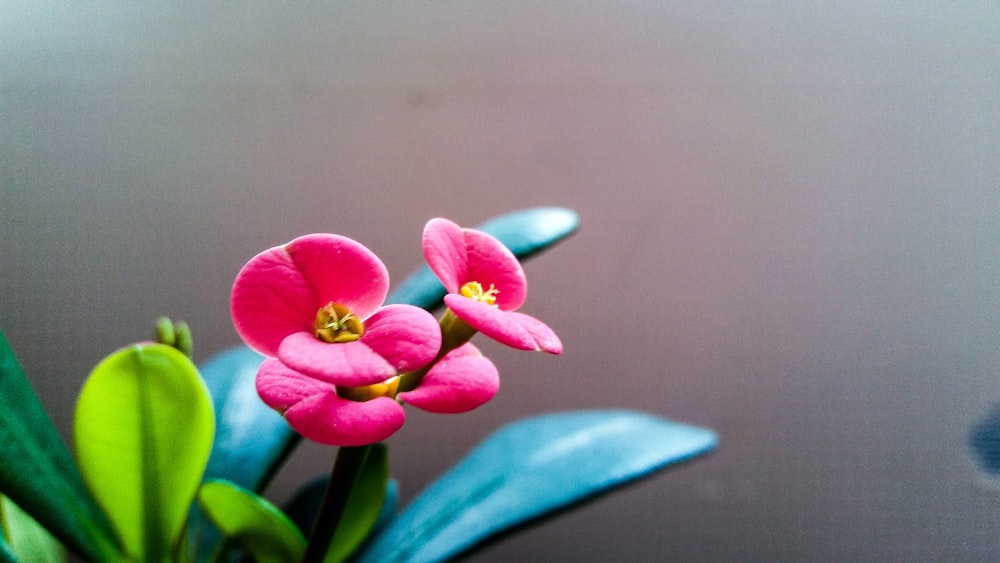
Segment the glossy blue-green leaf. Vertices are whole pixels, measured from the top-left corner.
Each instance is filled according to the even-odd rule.
[[[8,497],[3,496],[0,499],[0,521],[2,521],[3,534],[9,543],[9,547],[16,555],[19,560],[29,562],[33,561],[57,563],[66,560],[65,550],[59,541],[29,515],[22,510]]]
[[[296,563],[300,561],[305,550],[306,540],[299,528],[278,508],[255,493],[223,479],[205,481],[198,493],[199,506],[226,538],[237,543],[258,561],[273,563]]]
[[[578,229],[579,219],[577,214],[569,209],[554,207],[541,207],[523,210],[496,217],[475,227],[495,237],[510,249],[517,257],[523,260],[566,238]],[[387,303],[401,303],[410,304],[430,310],[439,306],[445,294],[444,288],[428,267],[424,265],[404,280],[387,298]]]
[[[453,557],[495,534],[662,468],[712,450],[717,444],[717,436],[709,429],[673,422],[642,413],[616,411],[584,411],[544,415],[512,423],[491,435],[460,462],[432,484],[378,534],[359,557],[362,562],[438,561]]]
[[[245,346],[235,346],[215,356],[200,366],[200,371],[212,397],[216,415],[216,429],[214,445],[205,474],[205,479],[214,478],[225,479],[249,490],[260,492],[277,469],[277,462],[298,436],[277,412],[265,404],[258,396],[255,383],[256,373],[264,357]]]
[[[261,492],[277,470],[281,461],[298,441],[298,436],[278,413],[263,403],[256,391],[255,376],[264,357],[245,346],[235,346],[216,355],[201,365],[199,369],[212,397],[216,416],[215,439],[204,479],[224,479],[250,491]],[[214,553],[221,538],[216,528],[208,522],[200,508],[196,504],[191,513],[188,524],[190,548],[199,560],[205,561]]]
[[[77,554],[92,561],[110,561],[119,557],[117,542],[109,522],[86,488],[72,457],[28,382],[5,337],[0,332],[0,490]]]
[[[130,559],[137,561],[161,561],[176,558],[175,549],[207,463],[214,433],[214,414],[208,392],[195,366],[186,355],[171,346],[158,344],[134,344],[109,355],[94,368],[80,392],[74,419],[74,436],[78,465],[85,481],[116,529]]]

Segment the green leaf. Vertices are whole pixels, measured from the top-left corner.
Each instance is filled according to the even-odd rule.
[[[137,344],[111,354],[93,369],[80,394],[75,417],[75,442],[78,461],[85,481],[119,533],[129,557],[141,561],[161,561],[170,559],[183,527],[184,521],[195,495],[211,449],[214,423],[211,400],[196,368],[184,354],[169,346],[161,344]]]
[[[523,260],[536,254],[562,240],[577,230],[579,223],[579,218],[576,213],[568,209],[553,207],[538,207],[515,212],[497,217],[479,225],[476,228],[494,236],[506,246],[519,258]],[[432,271],[425,264],[404,280],[387,298],[387,303],[407,303],[430,310],[440,306],[446,292]]]
[[[5,337],[0,332],[0,490],[77,554],[93,561],[112,561],[120,558],[118,545],[111,527],[103,513],[86,488],[72,457],[28,382]]]
[[[298,489],[292,499],[284,505],[284,511],[288,516],[299,528],[304,530],[309,529],[317,517],[326,487],[329,482],[329,475],[314,479]],[[399,486],[395,480],[390,478],[386,486],[385,497],[373,530],[379,529],[395,517],[398,507]]]
[[[65,553],[61,544],[29,515],[19,508],[9,497],[3,496],[0,500],[0,519],[3,523],[3,530],[9,542],[9,546],[21,561],[35,561],[56,562],[65,560]]]
[[[358,558],[362,562],[438,561],[454,557],[489,537],[670,465],[709,451],[717,445],[716,435],[708,429],[673,422],[644,414],[626,411],[581,411],[539,416],[510,424],[489,437],[460,462],[432,484],[378,534]]]
[[[227,539],[234,540],[259,562],[284,562],[295,563],[300,561],[305,550],[306,540],[302,533],[283,512],[265,499],[246,489],[224,480],[211,480],[201,486],[198,497],[201,508]]]
[[[384,505],[389,477],[388,448],[380,443],[372,446],[363,464],[360,476],[348,499],[345,510],[323,563],[338,563],[346,560],[365,540],[378,521]]]

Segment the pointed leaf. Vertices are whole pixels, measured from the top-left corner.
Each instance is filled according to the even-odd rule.
[[[329,481],[328,475],[315,479],[300,488],[285,506],[285,512],[292,521],[302,530],[309,529],[318,514],[326,486]],[[386,486],[385,497],[373,530],[379,529],[395,517],[398,508],[399,486],[395,480],[390,478]]]
[[[248,490],[224,480],[211,480],[202,485],[198,497],[201,508],[227,539],[236,540],[256,561],[296,563],[301,560],[306,544],[306,540],[299,528],[279,509],[265,499]]]
[[[672,464],[709,451],[715,447],[718,439],[711,430],[672,422],[644,414],[626,411],[583,411],[545,415],[516,422],[499,430],[474,449],[470,454],[429,487],[376,537],[358,559],[366,562],[435,561],[447,559],[502,531]]]
[[[102,511],[87,490],[72,458],[27,380],[5,337],[0,332],[0,489],[24,510],[79,555],[94,561],[116,560],[119,552],[113,531]]]
[[[554,207],[538,207],[514,212],[494,218],[475,227],[498,239],[520,259],[525,259],[553,245],[575,232],[579,224],[579,218],[576,213],[567,209]],[[387,303],[405,303],[432,310],[440,305],[445,292],[444,288],[428,267],[424,265],[404,280],[387,298]]]
[[[21,561],[35,561],[56,562],[65,560],[65,552],[61,544],[45,529],[13,502],[9,497],[3,496],[0,500],[0,519],[3,523],[3,530],[11,549]]]
[[[75,416],[75,440],[78,462],[86,482],[117,530],[130,557],[135,560],[150,561],[169,559],[181,532],[184,521],[195,495],[211,449],[214,423],[211,401],[196,368],[184,354],[169,346],[161,344],[137,344],[109,355],[92,371],[81,392]]]
[[[365,540],[376,525],[384,505],[389,477],[388,450],[385,444],[379,443],[372,446],[366,458],[357,482],[350,495],[343,515],[323,563],[338,563],[347,559]]]

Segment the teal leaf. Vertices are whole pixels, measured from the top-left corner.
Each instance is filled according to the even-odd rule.
[[[111,561],[120,557],[116,539],[107,519],[86,488],[72,457],[28,382],[5,337],[0,332],[0,490],[77,554],[91,561]]]
[[[200,366],[200,371],[212,397],[216,418],[215,441],[203,479],[225,479],[240,487],[259,493],[264,489],[279,467],[280,463],[298,442],[299,436],[287,424],[281,415],[264,403],[257,394],[255,380],[257,371],[264,357],[245,346],[235,346],[214,356]],[[188,526],[191,549],[203,561],[214,552],[220,539],[215,527],[208,524],[197,504],[191,512]]]
[[[278,563],[282,562],[293,563],[300,561],[305,550],[306,540],[299,528],[279,509],[265,499],[248,490],[224,480],[210,480],[202,485],[198,494],[199,503],[203,511],[228,540],[234,540],[257,561]]]
[[[36,561],[53,562],[65,561],[65,551],[60,543],[51,534],[29,515],[22,510],[8,497],[3,496],[0,499],[0,520],[3,524],[3,531],[11,549],[21,561]]]
[[[202,364],[200,370],[213,399],[216,416],[215,444],[204,477],[225,479],[247,489],[260,492],[271,478],[285,452],[299,436],[287,424],[280,414],[265,404],[258,396],[255,383],[256,373],[264,357],[245,346],[236,346],[219,354]]]
[[[520,259],[526,259],[557,243],[577,230],[579,223],[579,216],[574,212],[565,208],[551,207],[538,207],[519,211],[499,216],[477,226],[476,228],[494,236],[503,243]],[[439,306],[446,292],[436,277],[425,264],[404,280],[387,298],[387,303],[406,303],[430,310]]]
[[[180,351],[165,344],[136,344],[115,352],[100,362],[91,373],[80,394],[75,415],[74,436],[78,462],[85,481],[117,530],[130,559],[140,561],[159,561],[173,558],[186,516],[193,501],[208,459],[214,433],[214,418],[211,400],[194,364]]]
[[[438,561],[453,557],[500,532],[580,501],[595,494],[712,450],[717,444],[716,435],[709,429],[673,422],[645,414],[627,411],[580,411],[545,415],[512,423],[495,432],[423,492],[376,536],[358,559],[363,562]]]

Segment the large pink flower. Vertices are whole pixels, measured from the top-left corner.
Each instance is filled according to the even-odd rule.
[[[464,229],[449,220],[438,218],[428,221],[423,234],[423,253],[428,264],[448,292],[444,299],[446,306],[459,318],[473,328],[506,345],[522,350],[541,350],[555,354],[561,353],[562,345],[555,333],[546,325],[533,317],[515,311],[526,299],[527,285],[523,270],[516,257],[500,241],[485,233],[472,229]]]
[[[396,384],[379,385],[364,390],[376,396],[364,401],[341,397],[334,385],[311,378],[286,366],[277,359],[269,358],[261,365],[261,373],[267,373],[266,377],[257,376],[257,391],[265,403],[282,413],[291,426],[304,436],[318,442],[343,446],[358,446],[382,441],[404,425],[405,415],[402,405],[390,396]],[[496,367],[470,343],[448,353],[427,372],[416,389],[398,393],[397,398],[423,410],[436,413],[457,413],[469,411],[485,403],[495,395],[499,386],[499,377]]]
[[[257,387],[266,403],[284,413],[291,426],[311,440],[338,445],[359,445],[381,441],[400,428],[404,419],[402,408],[393,398],[400,373],[421,369],[435,358],[441,345],[440,330],[433,316],[421,309],[406,305],[381,306],[388,291],[389,279],[385,266],[368,248],[348,238],[328,233],[302,236],[285,245],[266,250],[247,263],[234,282],[231,304],[234,326],[249,346],[270,358],[262,364],[257,376]]]

